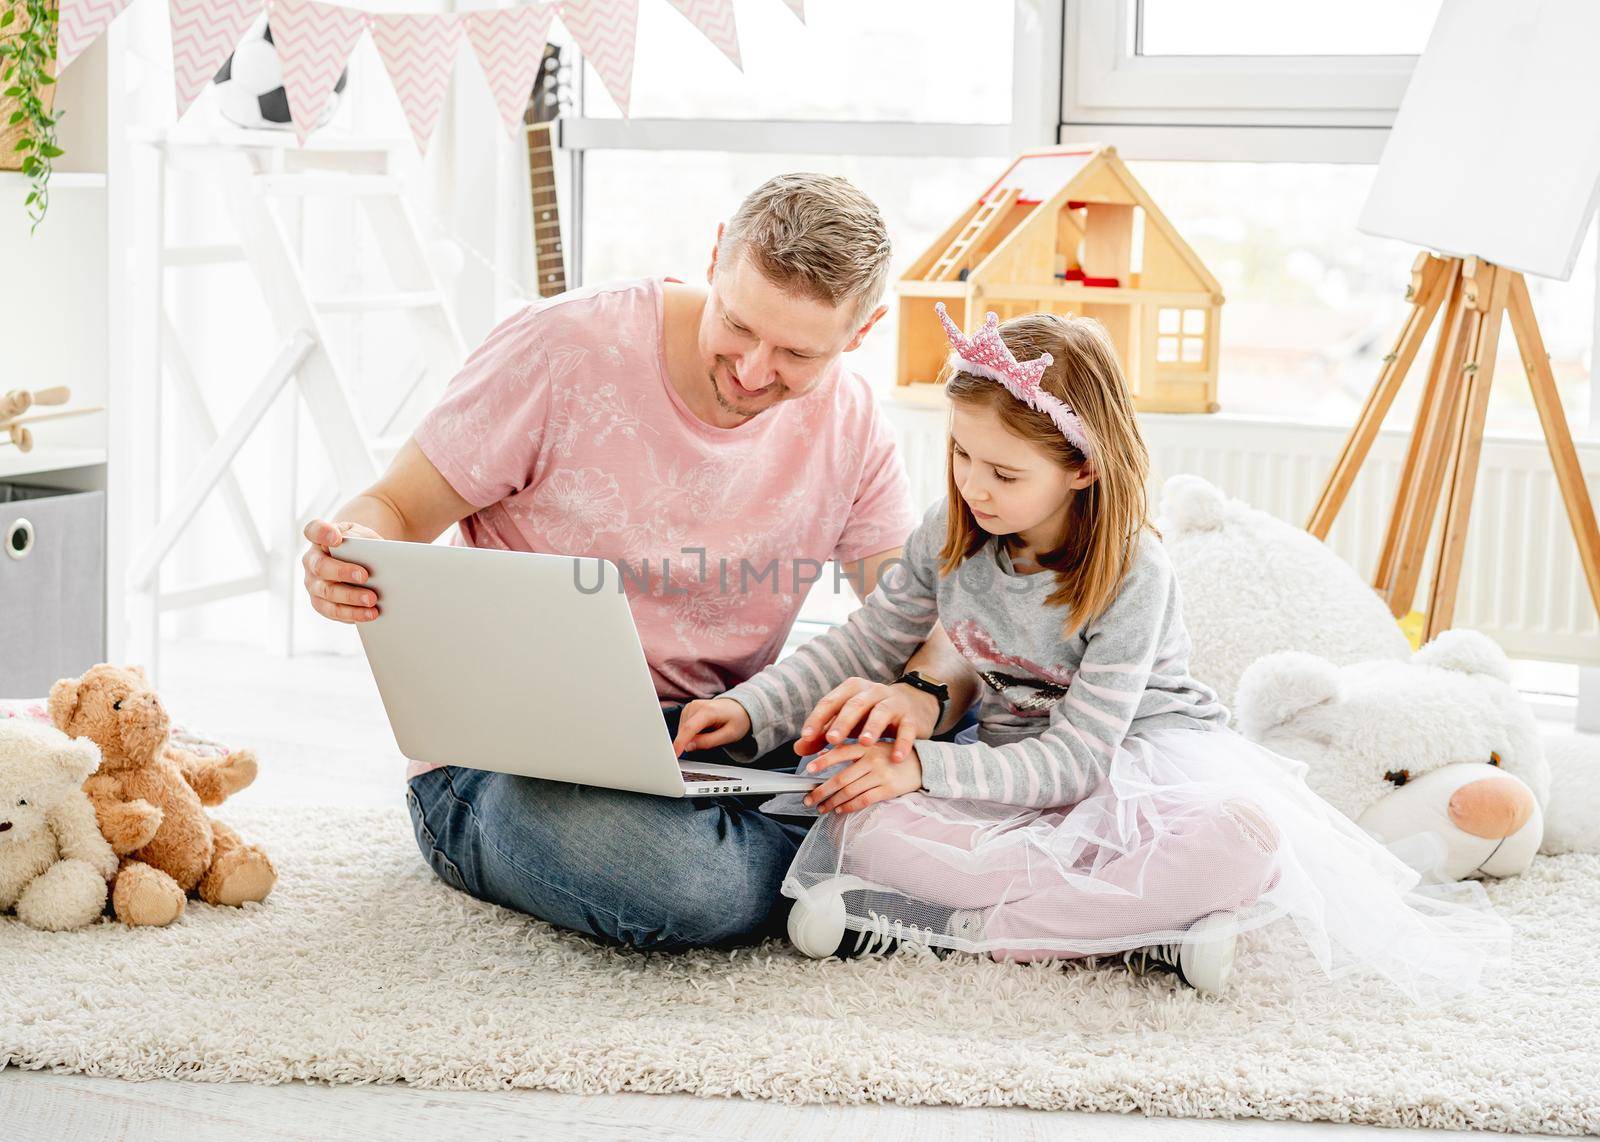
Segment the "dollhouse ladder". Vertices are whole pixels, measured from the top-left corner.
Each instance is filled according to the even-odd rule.
[[[1015,188],[997,188],[980,206],[927,274],[927,281],[947,281],[957,278],[961,270],[967,267],[968,255],[998,228],[1020,196],[1020,191]]]
[[[465,356],[462,338],[427,256],[424,239],[403,196],[404,183],[390,171],[394,144],[320,141],[296,151],[275,133],[243,132],[240,140],[189,142],[155,134],[140,157],[151,196],[140,231],[148,256],[132,264],[155,267],[139,300],[147,332],[141,355],[143,398],[130,413],[143,418],[145,527],[138,527],[128,571],[127,659],[157,668],[160,613],[260,591],[271,592],[273,644],[287,655],[294,651],[293,614],[300,591],[299,565],[304,521],[333,510],[341,500],[369,485],[407,437],[395,429],[407,406],[430,378],[440,390]],[[165,269],[243,261],[251,270],[282,345],[229,424],[219,432],[162,295]],[[391,290],[335,297],[315,295],[299,256],[297,237],[286,214],[298,220],[307,200],[342,197],[358,204],[386,261]],[[419,340],[423,362],[396,390],[372,433],[363,425],[348,377],[329,347],[325,315],[403,310]],[[253,569],[241,578],[175,591],[161,589],[162,566],[214,490],[219,493]],[[211,246],[168,246],[165,237],[165,181],[168,169],[196,169],[219,180],[237,244]],[[205,451],[160,511],[161,383],[165,375]],[[271,519],[264,543],[252,507],[232,470],[245,442],[260,431],[275,407]],[[332,475],[308,502],[297,503],[297,401],[278,401],[286,388],[299,394],[319,435]]]

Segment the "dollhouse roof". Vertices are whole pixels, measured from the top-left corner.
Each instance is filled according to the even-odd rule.
[[[1071,225],[1074,239],[1086,232],[1094,205],[1117,205],[1139,208],[1144,214],[1143,249],[1158,254],[1146,259],[1144,272],[1136,285],[1127,281],[1116,282],[1121,287],[1205,291],[1221,299],[1221,286],[1109,145],[1083,143],[1026,152],[1016,158],[913,265],[902,281],[938,280],[929,278],[967,229],[982,222],[985,205],[999,210],[1029,211],[1020,221],[996,225],[987,250],[982,248],[958,281],[950,281],[953,290],[994,275],[1015,282],[1018,272],[1017,249],[1041,239],[1040,229],[1049,229],[1053,249],[1056,228]],[[1014,191],[1015,199],[1008,207],[1004,204]]]

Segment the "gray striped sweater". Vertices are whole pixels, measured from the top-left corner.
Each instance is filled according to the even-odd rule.
[[[926,791],[935,796],[1041,807],[1073,804],[1090,794],[1107,773],[1114,751],[1129,733],[1172,727],[1218,728],[1226,724],[1227,712],[1214,691],[1188,674],[1190,640],[1182,620],[1178,583],[1160,540],[1146,531],[1118,594],[1105,613],[1069,637],[1063,635],[1067,609],[1045,602],[1057,583],[1052,573],[1018,573],[995,538],[946,577],[937,571],[948,522],[944,500],[930,509],[907,541],[901,560],[887,567],[878,586],[848,621],[800,647],[795,653],[725,693],[749,711],[755,743],[763,753],[798,735],[806,717],[824,694],[851,676],[891,682],[940,620],[957,648],[982,678],[978,741],[968,744],[921,740],[915,743]]]

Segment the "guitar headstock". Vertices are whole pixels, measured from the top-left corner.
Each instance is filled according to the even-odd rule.
[[[569,67],[564,60],[564,50],[560,45],[546,44],[524,115],[524,123],[529,126],[554,121],[568,108]]]

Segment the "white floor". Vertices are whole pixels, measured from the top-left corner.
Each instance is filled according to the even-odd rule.
[[[1210,1139],[1224,1135],[1251,1138],[1305,1137],[1331,1142],[1394,1137],[1395,1131],[1341,1125],[1174,1119],[1001,1109],[787,1106],[742,1100],[632,1094],[581,1096],[539,1091],[485,1093],[299,1084],[271,1087],[174,1082],[142,1083],[12,1070],[0,1071],[0,1137],[42,1142],[256,1140],[539,1139],[640,1137],[671,1139],[829,1139],[850,1136],[895,1140],[1087,1137],[1122,1142]],[[262,776],[241,798],[255,804],[399,804],[404,763],[396,751],[365,661],[357,655],[272,656],[258,647],[183,643],[164,647],[160,685],[170,710],[195,728],[260,752]],[[1466,1138],[1469,1134],[1428,1132],[1429,1138]]]

